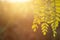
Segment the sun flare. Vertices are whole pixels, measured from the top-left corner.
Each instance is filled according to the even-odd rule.
[[[0,0],[3,2],[7,2],[14,3],[18,2],[21,3],[30,2],[32,0]]]

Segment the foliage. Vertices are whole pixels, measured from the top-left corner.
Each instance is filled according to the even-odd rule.
[[[35,0],[34,5],[34,18],[32,28],[34,32],[36,32],[38,28],[38,25],[41,25],[41,28],[43,35],[46,35],[47,31],[48,33],[48,29],[51,25],[51,28],[53,32],[53,36],[55,37],[57,33],[56,30],[60,21],[60,12],[59,14],[60,10],[58,6],[60,6],[60,5],[56,5],[59,4],[59,3],[55,2],[58,0]],[[59,0],[57,1],[59,2]],[[50,26],[49,27],[49,25],[50,25]]]

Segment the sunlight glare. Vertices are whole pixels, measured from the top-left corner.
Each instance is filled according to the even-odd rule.
[[[19,2],[20,3],[30,2],[32,0],[0,0],[3,1],[13,3]]]

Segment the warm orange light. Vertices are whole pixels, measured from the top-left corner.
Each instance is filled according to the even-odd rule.
[[[33,0],[0,0],[1,2],[3,12],[6,13],[13,15],[15,14],[19,16],[20,18],[21,16],[25,18],[25,16],[26,18],[28,14],[33,12]]]

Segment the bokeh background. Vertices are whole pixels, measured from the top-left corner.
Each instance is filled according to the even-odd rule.
[[[37,32],[33,32],[32,28],[33,16],[33,8],[32,4],[29,3],[25,5],[26,4],[17,4],[19,5],[15,4],[10,4],[5,2],[1,2],[0,0],[0,40],[60,40],[60,24],[59,22],[59,27],[57,29],[57,34],[55,38],[51,35],[54,35],[52,34],[52,30],[50,27],[46,36],[43,35],[41,31],[41,28],[39,28],[38,27]],[[56,0],[56,4],[57,4],[59,5],[55,7],[58,8],[57,11],[58,12],[60,13],[60,7],[59,3],[60,5],[60,0]],[[18,8],[21,7],[20,9]],[[29,6],[26,6],[27,5]],[[25,7],[24,8],[24,6],[25,6]],[[26,9],[25,10],[25,8],[26,8]],[[20,10],[20,11],[19,12],[19,10]],[[40,26],[40,25],[39,24],[39,26]]]

